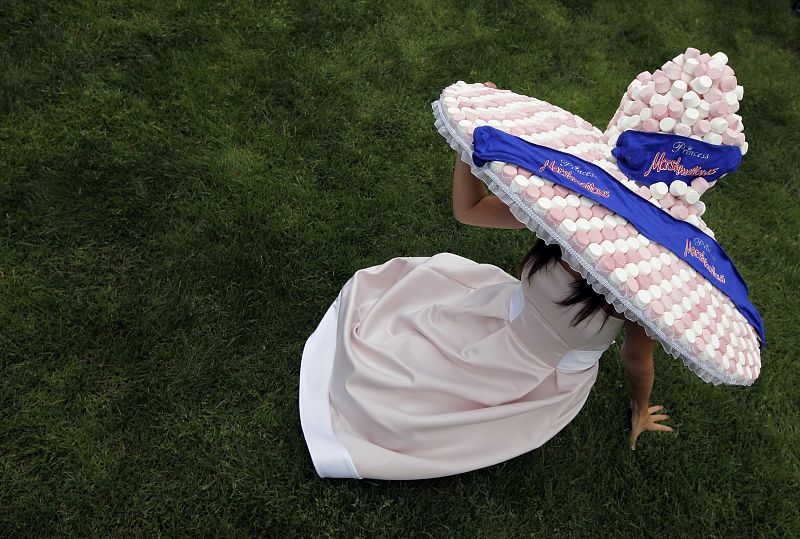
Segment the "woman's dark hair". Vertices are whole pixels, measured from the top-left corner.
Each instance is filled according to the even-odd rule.
[[[603,295],[595,291],[584,278],[574,280],[571,284],[571,293],[566,297],[555,304],[565,307],[582,303],[583,306],[573,319],[571,326],[575,326],[601,309],[605,311],[604,325],[612,313],[613,307],[607,302]],[[547,244],[541,239],[537,239],[533,246],[520,263],[520,279],[526,266],[531,264],[526,277],[529,281],[536,272],[550,264],[557,263],[562,257],[562,253],[558,244]]]

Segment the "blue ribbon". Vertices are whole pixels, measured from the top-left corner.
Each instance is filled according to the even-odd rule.
[[[710,182],[714,181],[723,175],[736,170],[741,163],[742,157],[740,149],[736,146],[727,146],[712,144],[682,136],[627,130],[620,135],[612,153],[617,159],[617,166],[628,177],[640,183],[649,185],[659,182],[669,183],[679,180],[689,183],[700,176]]]
[[[700,273],[722,292],[727,295],[760,336],[762,350],[764,345],[764,324],[757,310],[749,301],[747,285],[721,246],[712,238],[690,223],[677,219],[634,193],[601,168],[576,156],[532,143],[489,126],[475,128],[473,162],[481,168],[488,161],[506,162],[516,165],[585,196],[627,219],[646,237],[670,250]]]

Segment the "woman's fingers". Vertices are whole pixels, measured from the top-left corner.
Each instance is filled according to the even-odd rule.
[[[669,419],[669,415],[661,414],[660,415],[656,415],[650,416],[651,420],[655,422],[664,420]]]
[[[655,405],[657,406],[652,406],[648,408],[648,413],[651,414],[658,411],[662,410],[665,408],[661,405]]]
[[[648,430],[656,430],[660,431],[669,432],[673,431],[673,428],[669,426],[661,424],[655,423],[653,423],[651,429]]]
[[[487,81],[483,83],[485,84],[484,85],[488,87],[494,88],[496,89],[497,87],[493,82]]]

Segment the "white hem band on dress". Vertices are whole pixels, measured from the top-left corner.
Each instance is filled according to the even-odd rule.
[[[341,297],[341,293],[331,305],[316,329],[307,340],[303,350],[300,372],[299,395],[299,405],[301,424],[308,448],[317,473],[321,477],[349,478],[360,479],[349,453],[344,445],[336,438],[332,424],[330,406],[329,391],[337,340],[338,312]]]

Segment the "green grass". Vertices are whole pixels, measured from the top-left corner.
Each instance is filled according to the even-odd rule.
[[[800,18],[790,15],[790,1],[565,2],[379,1],[261,2],[60,2],[5,0],[0,4],[0,517],[0,536],[241,536],[662,537],[796,537],[800,532],[800,377],[797,366],[800,317],[800,99]],[[469,228],[454,221],[449,203],[452,154],[433,128],[429,104],[450,82],[486,80],[563,106],[604,128],[629,81],[641,70],[652,70],[689,46],[727,53],[746,91],[741,110],[751,148],[741,167],[707,195],[709,223],[749,284],[752,299],[765,320],[767,340],[761,377],[752,388],[712,387],[659,350],[653,401],[668,406],[676,435],[644,434],[635,453],[627,449],[626,387],[616,347],[604,356],[597,384],[579,417],[545,446],[501,465],[445,479],[402,482],[320,480],[316,477],[298,425],[297,388],[301,346],[352,272],[397,256],[422,256],[447,251],[512,270],[533,239],[530,233]]]

